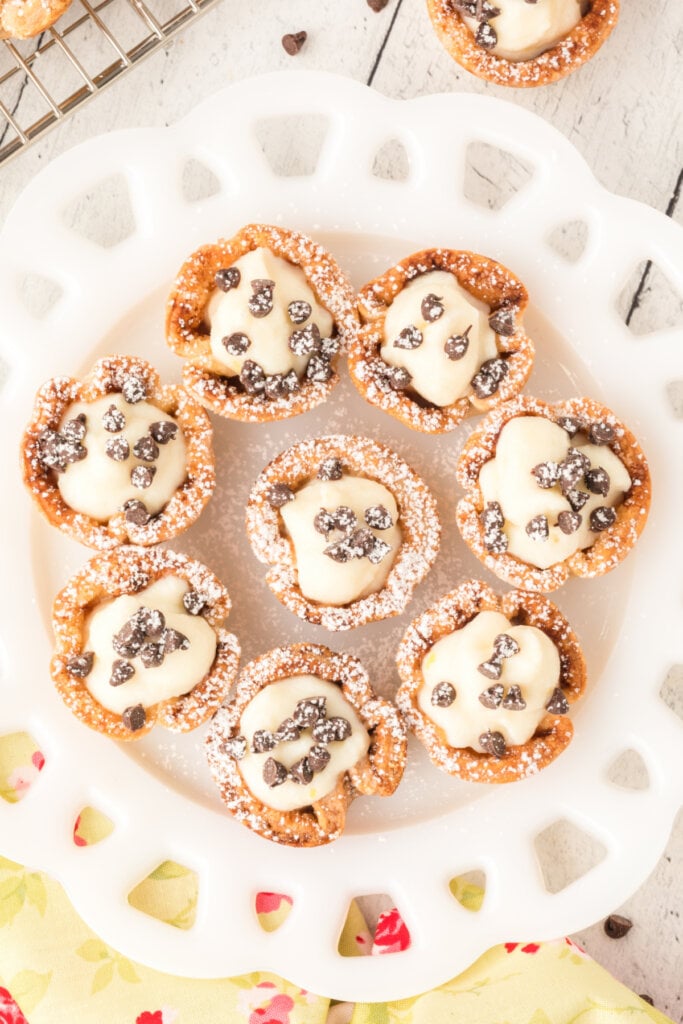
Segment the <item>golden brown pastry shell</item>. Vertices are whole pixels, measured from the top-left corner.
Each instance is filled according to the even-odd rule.
[[[16,0],[0,0],[0,38],[23,39],[33,38],[54,24],[57,20],[71,5],[73,0]]]

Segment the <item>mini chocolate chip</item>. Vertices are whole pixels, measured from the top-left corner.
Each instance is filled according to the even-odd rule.
[[[503,531],[504,519],[500,503],[495,502],[488,502],[480,517],[484,533],[484,546],[487,551],[494,553],[504,553],[508,547],[508,539]]]
[[[331,717],[326,721],[333,727],[335,733],[334,738],[335,741],[343,741],[347,739],[351,736],[352,730],[350,722],[343,717],[339,716]]]
[[[335,527],[341,530],[349,530],[355,526],[357,522],[357,518],[355,513],[350,507],[344,506],[338,506],[334,512],[334,517]]]
[[[424,320],[431,322],[437,321],[443,314],[445,309],[442,298],[430,292],[422,301],[421,306],[421,314]]]
[[[586,486],[590,492],[604,497],[608,494],[610,487],[610,477],[606,470],[602,467],[591,468],[586,474],[585,477]]]
[[[105,452],[108,457],[117,462],[122,462],[129,458],[130,452],[130,447],[128,442],[125,437],[115,437],[108,440],[105,445]]]
[[[161,643],[147,643],[142,648],[140,652],[140,657],[145,667],[148,668],[158,667],[162,665],[164,660],[164,651]]]
[[[576,532],[581,527],[582,517],[578,512],[572,511],[564,511],[558,514],[557,525],[564,534],[569,535]]]
[[[518,685],[512,685],[508,691],[502,702],[502,708],[506,710],[524,710],[527,706],[526,701],[523,699],[521,690]]]
[[[321,337],[318,325],[312,322],[305,327],[293,332],[289,337],[288,346],[295,356],[305,356],[320,352],[321,348]]]
[[[479,700],[482,705],[489,709],[495,709],[499,707],[502,701],[504,692],[504,688],[502,684],[498,683],[488,688],[479,694]]]
[[[334,515],[325,509],[321,509],[319,513],[315,516],[313,521],[314,529],[319,533],[326,536],[335,528],[335,520]]]
[[[256,730],[253,735],[251,748],[254,753],[262,753],[272,750],[277,745],[277,741],[273,733],[268,730]]]
[[[297,31],[299,32],[285,34],[282,38],[281,42],[284,49],[289,56],[294,56],[299,53],[307,39],[307,31]]]
[[[274,788],[284,783],[287,778],[287,770],[283,764],[271,757],[266,759],[263,768],[263,780],[269,788]]]
[[[499,659],[494,656],[490,659],[478,665],[477,668],[478,672],[487,678],[494,680],[500,679],[502,672],[502,666]]]
[[[330,359],[341,351],[341,341],[338,335],[333,335],[329,337],[321,339],[321,354],[329,359]]]
[[[348,538],[345,537],[327,546],[323,551],[325,555],[335,562],[342,564],[351,560],[353,556],[352,552],[350,548]]]
[[[375,545],[377,539],[371,530],[365,527],[361,527],[354,530],[347,538],[351,553],[354,558],[370,557]]]
[[[393,525],[393,521],[391,515],[384,505],[380,505],[382,504],[366,508],[364,514],[364,518],[367,525],[374,529],[381,530],[387,530]]]
[[[496,636],[493,643],[494,651],[498,657],[507,659],[519,653],[520,647],[518,643],[513,637],[505,633]]]
[[[435,686],[431,695],[431,705],[439,707],[448,707],[453,704],[457,696],[455,688],[448,681],[442,681]]]
[[[294,300],[288,306],[288,314],[291,322],[297,325],[303,324],[312,314],[312,307],[307,301],[301,300]]]
[[[66,465],[66,461],[63,457],[61,446],[61,438],[57,431],[47,428],[39,434],[38,443],[38,456],[39,460],[44,467],[50,469],[54,469],[59,472],[63,471]]]
[[[536,465],[531,471],[535,478],[538,486],[543,489],[549,489],[560,481],[560,467],[558,463],[552,461],[548,461]]]
[[[470,343],[469,334],[474,324],[470,324],[462,334],[456,334],[449,337],[444,345],[444,351],[448,359],[452,361],[458,361],[463,358],[467,351]]]
[[[109,684],[114,687],[121,685],[131,678],[135,673],[135,668],[130,661],[118,659],[113,661]]]
[[[335,481],[341,479],[343,474],[343,466],[340,460],[332,457],[324,460],[320,465],[317,475],[319,479],[327,481]]]
[[[82,654],[69,657],[66,662],[66,668],[69,674],[77,678],[85,678],[91,672],[94,661],[94,652],[83,652]]]
[[[327,744],[336,740],[336,729],[331,719],[319,719],[313,726],[312,732],[313,738],[317,743]]]
[[[230,335],[222,338],[222,343],[229,355],[236,356],[242,355],[250,347],[251,342],[248,336],[241,332],[235,332]]]
[[[159,457],[159,448],[152,437],[149,435],[145,435],[136,441],[133,448],[133,454],[137,458],[147,462],[153,462]]]
[[[590,529],[594,532],[601,532],[607,529],[613,525],[617,518],[617,512],[613,507],[607,506],[602,506],[592,510],[590,514]]]
[[[247,303],[249,311],[254,318],[263,318],[269,315],[273,308],[273,292],[275,285],[274,281],[267,279],[256,279],[251,281],[252,294]]]
[[[282,483],[278,483],[271,486],[266,493],[266,498],[270,505],[278,509],[282,507],[290,501],[294,500],[295,495],[291,488],[286,484]]]
[[[69,441],[81,441],[85,437],[86,431],[86,420],[84,414],[79,414],[79,416],[65,423],[61,431],[63,436]]]
[[[203,611],[207,604],[207,599],[195,590],[190,590],[183,595],[183,605],[186,611],[192,615],[198,615]]]
[[[151,516],[143,502],[135,499],[130,499],[124,503],[123,509],[126,521],[133,525],[141,527],[147,525]]]
[[[153,466],[144,466],[138,465],[132,469],[130,476],[131,482],[134,487],[141,489],[147,489],[152,483],[157,468]]]
[[[570,416],[562,416],[557,422],[558,424],[571,438],[582,429],[582,424],[578,418]]]
[[[138,654],[145,640],[144,630],[139,625],[137,619],[137,615],[133,615],[112,637],[112,645],[115,652],[124,658],[134,657]]]
[[[326,699],[323,695],[322,697],[312,697],[299,700],[293,713],[294,722],[301,728],[311,727],[320,719],[325,717],[326,711]]]
[[[421,331],[413,325],[410,325],[401,330],[399,334],[393,343],[393,347],[403,350],[412,350],[416,349],[422,345],[424,339]]]
[[[549,536],[549,526],[547,517],[544,515],[536,515],[526,524],[525,531],[530,538],[535,541],[546,541]]]
[[[323,745],[314,745],[309,751],[307,756],[309,765],[314,773],[322,771],[327,765],[332,757],[330,753]]]
[[[239,286],[241,279],[241,273],[237,267],[232,266],[227,268],[222,268],[217,271],[214,280],[215,286],[222,291],[227,292]]]
[[[124,380],[121,387],[121,391],[125,401],[132,405],[144,400],[147,396],[147,386],[143,378],[135,374],[128,374]]]
[[[122,721],[125,727],[131,731],[138,731],[143,728],[146,722],[146,713],[144,708],[140,703],[125,709],[122,715]]]
[[[246,360],[243,364],[239,376],[240,382],[245,392],[252,396],[262,393],[265,389],[266,376],[261,366],[252,360]]]
[[[573,447],[569,447],[566,458],[560,464],[560,483],[562,491],[566,494],[570,490],[582,479],[591,466],[590,460],[584,453]]]
[[[388,368],[385,375],[387,383],[392,390],[397,391],[403,391],[410,387],[412,380],[412,376],[406,368],[394,366]]]
[[[165,616],[161,610],[154,608],[149,608],[142,606],[136,614],[136,619],[139,626],[149,638],[154,638],[160,635],[165,626]]]
[[[489,315],[488,322],[490,327],[497,335],[507,337],[512,336],[515,331],[515,319],[517,310],[515,306],[508,302],[504,302],[499,308],[495,310]],[[495,33],[492,45],[496,45]],[[477,43],[482,44],[478,38]]]
[[[485,50],[491,50],[496,46],[498,39],[495,29],[486,21],[482,21],[479,25],[475,37],[475,42]]]
[[[125,416],[113,403],[102,416],[102,423],[106,431],[113,433],[119,433],[125,426]]]
[[[388,4],[389,0],[367,0],[367,5],[374,13],[378,13],[382,11]]]
[[[604,445],[609,444],[615,439],[615,429],[605,420],[595,422],[590,425],[588,433],[590,441],[594,444],[599,445]]]
[[[235,737],[230,738],[223,743],[221,748],[223,752],[234,760],[239,760],[243,759],[246,753],[247,745],[245,737],[240,735]]]
[[[169,420],[164,421],[157,421],[151,424],[149,430],[152,437],[158,444],[164,445],[175,439],[178,433],[178,427],[176,423]]]
[[[501,382],[509,372],[507,361],[499,356],[485,361],[472,379],[471,384],[473,391],[478,398],[483,399],[490,397],[498,390]]]
[[[271,375],[267,375],[265,379],[265,385],[264,392],[267,399],[276,400],[287,396],[291,393],[284,374],[275,374]]]
[[[366,552],[368,558],[371,564],[379,564],[391,551],[391,546],[380,538],[374,537],[372,545],[369,551]]]
[[[306,378],[314,383],[325,383],[332,378],[334,371],[327,356],[322,354],[313,354],[309,360],[306,369]]]
[[[275,737],[278,742],[292,742],[298,740],[300,733],[300,728],[294,719],[290,717],[282,721],[275,732]]]
[[[503,736],[499,731],[488,731],[479,736],[479,744],[485,752],[499,759],[503,758],[507,752],[507,746]]]
[[[569,703],[561,688],[556,687],[545,707],[549,713],[562,715],[568,713],[569,709]]]
[[[161,638],[163,645],[164,654],[172,653],[177,650],[187,650],[190,646],[189,638],[176,629],[170,628],[165,628]]]
[[[565,496],[571,507],[574,512],[580,512],[583,507],[589,499],[589,494],[584,491],[576,489],[566,491]]]
[[[615,914],[608,917],[604,923],[604,930],[606,935],[613,939],[618,939],[622,938],[630,931],[633,926],[633,922],[624,916]]]
[[[307,757],[303,757],[298,761],[291,765],[289,772],[290,776],[295,783],[303,785],[307,785],[312,782],[314,773]]]

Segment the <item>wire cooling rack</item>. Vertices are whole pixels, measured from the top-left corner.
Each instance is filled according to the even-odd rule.
[[[212,0],[74,0],[66,14],[51,28],[32,40],[0,40],[0,164],[21,151],[39,136],[144,58],[162,46],[182,27],[219,1]]]

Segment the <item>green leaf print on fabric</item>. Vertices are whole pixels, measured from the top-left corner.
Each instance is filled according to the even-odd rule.
[[[93,995],[105,988],[114,980],[115,970],[123,981],[133,984],[139,983],[140,979],[132,962],[109,948],[105,943],[98,939],[89,939],[76,950],[77,955],[87,962],[100,964],[94,975],[91,990]]]
[[[10,867],[4,869],[11,872],[10,877],[0,880],[0,928],[10,924],[27,903],[38,911],[41,917],[44,916],[47,904],[47,896],[43,879],[40,874],[29,872],[9,861],[5,861]]]
[[[9,989],[17,1003],[21,1006],[22,1010],[25,1014],[30,1014],[44,997],[52,977],[52,972],[43,974],[30,970],[24,970],[15,975],[9,982]]]

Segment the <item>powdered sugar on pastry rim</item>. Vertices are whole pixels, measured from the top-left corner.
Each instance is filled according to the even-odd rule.
[[[505,756],[499,758],[467,748],[453,748],[446,743],[441,731],[418,706],[417,694],[424,681],[421,669],[423,658],[437,641],[464,626],[483,610],[499,611],[512,621],[537,627],[548,635],[560,652],[560,688],[570,706],[582,696],[586,682],[585,662],[578,639],[559,609],[541,595],[516,590],[499,596],[486,584],[477,580],[467,580],[433,605],[411,623],[398,647],[397,664],[402,682],[396,700],[408,726],[425,746],[431,759],[436,766],[452,775],[475,782],[499,783],[515,781],[536,773],[556,758],[571,741],[574,727],[565,716],[545,715],[532,738],[525,744],[508,747]]]
[[[241,672],[234,698],[216,713],[206,738],[206,754],[211,774],[230,813],[239,821],[265,838],[289,846],[318,846],[334,840],[343,832],[348,805],[358,795],[390,795],[399,783],[404,769],[406,753],[405,729],[396,708],[391,704],[376,697],[365,669],[356,658],[348,654],[336,653],[321,645],[298,644],[276,648],[249,663]],[[340,686],[345,699],[352,705],[371,737],[370,750],[354,767],[343,773],[334,790],[308,808],[292,811],[277,811],[258,800],[247,787],[235,760],[224,751],[224,744],[239,735],[241,715],[254,696],[268,686],[288,677],[303,674],[310,674]]]
[[[371,621],[399,614],[410,600],[413,590],[428,572],[438,553],[440,537],[440,524],[435,500],[424,481],[392,450],[367,438],[343,435],[309,439],[294,445],[275,458],[260,475],[253,488],[248,502],[246,519],[247,531],[254,553],[259,560],[270,566],[266,581],[278,600],[301,618],[334,631],[351,629]],[[294,490],[315,478],[322,462],[327,459],[339,459],[347,472],[378,481],[391,491],[398,507],[402,541],[384,587],[379,591],[345,606],[336,607],[316,604],[303,596],[297,584],[296,565],[292,543],[284,531],[280,514],[268,501],[268,493],[273,486],[281,483]]]

